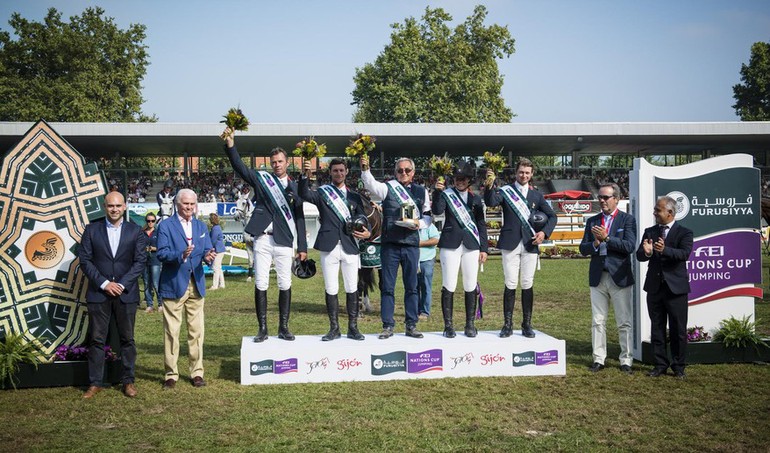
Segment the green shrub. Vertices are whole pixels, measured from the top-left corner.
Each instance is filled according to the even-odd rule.
[[[756,349],[759,346],[769,347],[755,331],[755,323],[751,321],[751,316],[746,316],[738,320],[732,316],[728,319],[721,321],[718,331],[714,334],[713,341],[724,343],[726,347],[743,348],[753,345]]]
[[[37,368],[38,361],[35,352],[34,343],[26,341],[23,335],[10,334],[0,341],[0,388],[4,388],[9,381],[15,390],[16,386],[15,374],[18,372],[20,363],[32,363]]]

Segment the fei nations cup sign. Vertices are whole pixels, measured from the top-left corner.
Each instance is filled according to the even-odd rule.
[[[639,233],[655,223],[653,211],[657,198],[668,195],[678,202],[675,220],[694,232],[694,245],[687,264],[691,289],[689,296],[688,327],[702,326],[713,334],[721,321],[731,317],[754,316],[754,297],[762,297],[762,290],[754,285],[761,284],[762,259],[761,254],[760,217],[761,212],[760,171],[753,167],[753,157],[744,153],[712,158],[678,167],[656,167],[641,159],[635,159],[630,179],[632,211],[638,222]],[[641,359],[641,343],[650,339],[650,323],[643,286],[648,263],[637,263],[635,269],[637,284],[635,290],[635,359]]]

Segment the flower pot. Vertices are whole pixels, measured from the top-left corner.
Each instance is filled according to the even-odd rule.
[[[708,341],[704,342],[697,342],[687,343],[687,364],[741,363],[760,362],[770,362],[770,348],[761,346],[750,346],[743,348],[738,348],[726,347],[722,342],[715,342]],[[642,342],[642,362],[647,363],[653,363],[652,345],[648,342]],[[770,345],[770,340],[765,340],[765,345]],[[668,352],[670,358],[670,349]]]
[[[87,361],[61,361],[57,362],[38,364],[37,370],[34,365],[25,363],[20,364],[19,369],[15,376],[17,388],[44,387],[71,386],[89,386]],[[103,383],[108,384],[120,383],[123,364],[119,361],[105,362]],[[10,382],[6,382],[5,389],[13,388]]]

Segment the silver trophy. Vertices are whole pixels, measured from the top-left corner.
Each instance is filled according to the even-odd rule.
[[[399,226],[408,228],[416,230],[417,226],[414,220],[417,219],[417,213],[414,204],[402,203],[400,208],[401,220],[396,220],[394,223]]]

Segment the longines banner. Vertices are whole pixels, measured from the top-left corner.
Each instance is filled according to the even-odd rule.
[[[743,154],[716,157],[677,167],[654,167],[642,159],[636,159],[631,177],[632,204],[640,232],[645,228],[654,224],[653,207],[658,197],[669,196],[677,201],[676,221],[694,231],[693,249],[687,264],[690,284],[688,326],[702,326],[713,333],[721,321],[731,317],[754,316],[754,297],[762,297],[762,290],[754,285],[761,284],[762,261],[761,256],[760,216],[761,212],[760,173],[753,165],[752,156]],[[649,319],[646,308],[646,296],[642,290],[647,264],[640,262],[636,272],[637,277],[638,327],[637,337],[644,341],[649,340]]]
[[[43,361],[51,360],[57,346],[79,344],[85,340],[87,321],[85,294],[87,283],[85,276],[79,269],[77,250],[85,225],[95,218],[103,217],[103,198],[106,193],[105,178],[94,163],[89,163],[44,121],[39,121],[28,131],[17,145],[6,154],[0,167],[0,338],[10,333],[24,334],[28,342],[36,339],[37,356]]]
[[[399,334],[386,341],[380,341],[375,334],[366,335],[366,342],[343,338],[330,342],[322,342],[320,336],[300,335],[289,347],[282,341],[253,342],[253,337],[243,337],[241,349],[241,385],[262,384],[417,379],[480,376],[509,376],[566,375],[566,343],[539,331],[534,339],[525,338],[516,330],[511,338],[500,339],[497,331],[481,331],[475,339],[460,335],[448,341],[440,332],[427,332],[424,339],[418,341]]]

